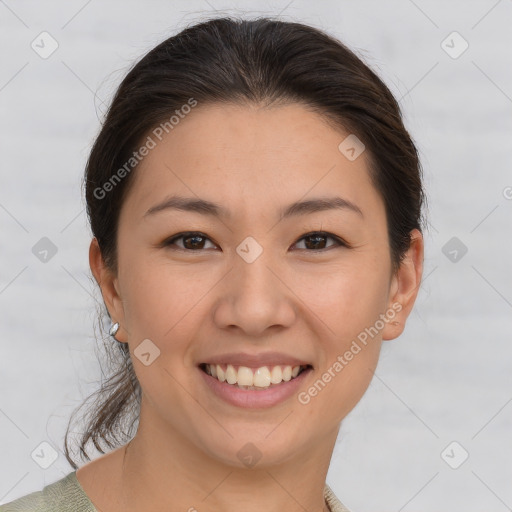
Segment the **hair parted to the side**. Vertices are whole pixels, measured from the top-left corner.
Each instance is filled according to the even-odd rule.
[[[136,166],[105,193],[98,193],[126,163],[152,130],[193,99],[199,106],[212,103],[249,104],[261,106],[298,103],[320,114],[342,134],[354,133],[364,144],[370,163],[370,177],[385,204],[392,269],[396,273],[411,242],[410,233],[413,229],[423,230],[422,208],[426,200],[422,182],[422,172],[417,150],[403,123],[399,105],[383,81],[353,52],[338,40],[320,30],[304,24],[277,20],[268,17],[249,20],[229,17],[200,22],[161,42],[131,68],[117,89],[87,162],[83,181],[88,215],[93,236],[97,238],[105,264],[116,276],[117,270],[116,240],[119,212],[137,170]],[[79,444],[82,459],[90,460],[85,445],[91,440],[98,451],[105,454],[101,440],[110,450],[123,445],[133,434],[132,430],[140,412],[141,389],[133,369],[127,343],[117,342],[107,335],[104,339],[112,372],[92,397],[96,397]],[[64,454],[74,469],[78,468],[68,449],[68,435],[73,414],[68,425],[64,443]]]

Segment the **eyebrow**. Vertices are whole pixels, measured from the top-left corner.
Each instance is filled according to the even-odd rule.
[[[192,212],[217,217],[232,218],[229,210],[219,204],[207,200],[174,195],[167,198],[160,203],[148,209],[144,215],[146,217],[165,210],[171,209]],[[364,218],[363,212],[357,205],[350,201],[338,196],[333,197],[321,198],[295,202],[280,211],[280,220],[294,216],[299,216],[334,209],[340,209],[354,212]]]

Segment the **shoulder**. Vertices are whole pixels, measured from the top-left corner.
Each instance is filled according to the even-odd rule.
[[[30,493],[15,500],[0,506],[0,512],[97,512],[94,506],[81,487],[76,477],[76,472],[73,471],[61,479],[44,487],[42,490]]]
[[[336,496],[332,490],[329,485],[325,484],[324,491],[324,497],[327,504],[331,512],[351,512]],[[1,510],[0,508],[0,512],[2,512]]]

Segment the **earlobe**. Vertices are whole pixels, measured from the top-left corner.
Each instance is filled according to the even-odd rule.
[[[388,323],[387,322],[382,332],[382,340],[391,340],[397,338],[402,333],[405,328],[406,321],[413,307],[420,287],[423,270],[424,246],[423,236],[418,229],[411,230],[411,244],[397,272],[392,279],[392,283],[390,287],[390,295],[388,305],[388,312],[396,312]]]
[[[117,279],[106,266],[97,239],[94,237],[91,242],[89,250],[89,262],[91,270],[97,283],[100,288],[104,302],[113,323],[117,322],[124,324],[124,312],[122,306],[122,301],[117,289]],[[120,341],[125,341],[120,330],[115,337]]]

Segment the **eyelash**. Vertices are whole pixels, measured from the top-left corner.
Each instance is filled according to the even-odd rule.
[[[333,239],[336,243],[338,247],[343,247],[350,248],[349,244],[339,237],[328,232],[322,231],[317,231],[313,232],[307,233],[297,240],[294,245],[305,238],[317,236],[322,236]],[[200,232],[185,232],[174,236],[173,236],[163,242],[162,246],[167,247],[174,245],[174,242],[180,239],[196,236],[207,239],[213,243],[207,236]],[[314,253],[323,252],[331,249],[336,246],[331,246],[323,249],[314,249],[310,250],[306,249],[298,249],[308,252],[312,252]],[[195,250],[178,247],[171,249],[186,252],[199,252],[207,249],[199,249]]]

